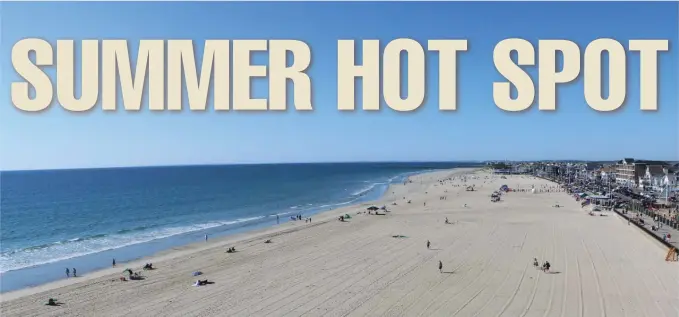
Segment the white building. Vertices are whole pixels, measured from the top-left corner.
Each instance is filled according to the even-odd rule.
[[[616,182],[624,186],[645,188],[652,186],[654,181],[657,182],[662,173],[662,169],[669,165],[665,162],[660,161],[638,160],[630,158],[625,158],[617,163],[616,166],[615,176]]]
[[[604,183],[615,182],[615,166],[606,166],[608,167],[603,167],[600,172],[601,181]]]
[[[645,189],[649,189],[660,192],[664,190],[668,187],[673,187],[677,185],[677,173],[667,166],[650,165],[646,165],[646,171],[640,183],[644,186]]]

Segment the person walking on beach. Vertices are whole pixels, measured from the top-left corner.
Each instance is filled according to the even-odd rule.
[[[427,245],[427,249],[430,249],[430,242],[428,239],[426,245]]]
[[[70,277],[70,272],[69,268],[66,268],[66,272],[67,278]]]
[[[208,236],[206,233],[205,238],[206,243],[208,240]]]
[[[112,267],[115,267],[116,265],[115,257],[112,261]]]
[[[441,261],[439,261],[439,264],[438,267],[441,274],[442,272],[443,265]]]
[[[77,277],[76,270],[75,268],[72,269],[73,273],[73,277]]]

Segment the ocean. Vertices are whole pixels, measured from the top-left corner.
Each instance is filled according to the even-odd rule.
[[[110,266],[111,259],[115,257],[119,264],[175,247],[204,240],[204,236],[217,237],[275,225],[277,216],[283,222],[298,214],[307,216],[341,206],[378,199],[391,183],[403,182],[408,176],[430,170],[479,165],[472,163],[331,163],[325,164],[291,164],[155,167],[0,172],[0,291],[4,292],[41,284],[65,278],[65,267],[76,268],[80,275]]]

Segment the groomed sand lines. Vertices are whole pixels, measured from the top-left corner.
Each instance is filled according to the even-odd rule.
[[[47,286],[12,294],[1,305],[3,316],[380,316],[447,316],[566,317],[589,316],[670,317],[679,315],[679,265],[663,261],[666,251],[660,244],[612,213],[607,217],[591,217],[563,191],[537,194],[510,192],[498,203],[491,203],[489,195],[505,183],[511,188],[555,186],[545,181],[521,176],[509,176],[505,180],[480,171],[459,170],[436,172],[413,177],[411,184],[391,186],[387,196],[375,205],[387,205],[392,211],[386,216],[356,214],[366,206],[352,206],[315,217],[312,224],[285,224],[278,228],[212,243],[208,246],[197,244],[152,260],[157,269],[146,273],[145,281],[111,281],[120,274],[86,277],[62,287]],[[192,272],[198,270],[216,284],[194,288]],[[535,269],[532,264],[533,257],[552,263],[552,274]],[[43,305],[50,296],[66,304],[58,308]],[[343,224],[334,218],[346,212],[353,217]],[[239,253],[225,254],[225,247],[234,245]],[[476,192],[465,192],[466,185],[475,185]],[[451,176],[456,178],[441,185],[438,181]],[[443,274],[437,268],[439,260],[443,262]],[[270,245],[262,242],[269,237],[274,241]],[[433,242],[430,250],[426,248],[426,240]],[[443,224],[446,217],[455,224]],[[555,202],[565,207],[554,208]],[[392,238],[401,234],[408,238]],[[459,177],[467,174],[466,182]]]

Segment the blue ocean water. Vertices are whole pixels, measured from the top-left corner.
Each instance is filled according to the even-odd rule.
[[[77,266],[80,274],[108,266],[113,256],[120,262],[131,260],[176,246],[199,241],[204,235],[219,236],[275,224],[277,214],[282,222],[297,214],[308,215],[343,205],[380,198],[390,183],[403,181],[407,176],[428,170],[474,165],[470,163],[345,163],[341,164],[293,164],[159,167],[1,172],[0,177],[0,290],[7,291],[64,278],[63,268]]]

